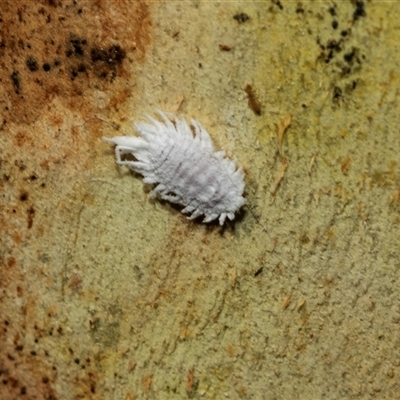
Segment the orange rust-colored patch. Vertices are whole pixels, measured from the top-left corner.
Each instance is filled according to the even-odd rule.
[[[7,265],[9,268],[13,268],[16,264],[16,259],[14,257],[10,257],[7,261]]]

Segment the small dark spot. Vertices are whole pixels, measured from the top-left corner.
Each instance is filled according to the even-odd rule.
[[[71,79],[73,80],[78,76],[78,72],[77,69],[73,68],[71,70]]]
[[[22,192],[19,197],[20,202],[21,201],[25,201],[27,200],[29,196],[27,192]]]
[[[23,345],[17,345],[16,348],[17,351],[22,351],[23,349]]]
[[[299,14],[301,13],[305,13],[303,12],[305,11],[301,3],[299,3],[296,8],[296,11],[295,12]]]
[[[254,274],[255,277],[259,276],[262,272],[263,271],[263,267],[260,267]]]
[[[9,325],[9,321],[8,320],[4,320],[4,323],[7,327]]]
[[[42,382],[46,384],[49,382],[49,378],[45,376],[42,378]]]
[[[37,176],[33,174],[28,178],[32,181],[35,181],[37,178]]]
[[[246,93],[248,97],[248,105],[251,110],[257,115],[260,116],[261,114],[261,104],[254,92],[251,85],[246,85],[245,90]]]
[[[37,355],[36,351],[33,351],[33,350],[29,353],[33,356],[36,356]]]
[[[74,361],[76,364],[80,364],[80,359],[79,358],[75,358]]]
[[[21,395],[25,395],[27,392],[26,388],[24,385],[22,388],[21,386],[20,393]]]
[[[361,17],[365,17],[366,15],[364,2],[360,0],[359,0],[355,2],[356,7],[354,12],[353,15],[353,20],[355,21]]]
[[[99,78],[103,79],[107,78],[107,72],[104,71],[99,74]]]
[[[352,62],[356,52],[355,53],[355,49],[354,48],[351,52],[347,53],[344,55],[344,59],[347,63],[351,63]]]
[[[276,5],[280,10],[283,10],[283,7],[280,1],[278,0],[272,0],[272,3]]]
[[[84,39],[74,38],[70,40],[70,44],[72,45],[74,54],[79,57],[83,56],[84,55],[84,51],[83,46],[86,45],[86,40]]]
[[[330,7],[328,10],[331,16],[335,16],[337,15],[335,7]]]
[[[81,8],[77,10],[77,13],[80,14],[83,12],[82,8]]]
[[[19,72],[16,70],[15,69],[11,75],[11,78],[14,88],[16,94],[19,94],[21,89],[21,85],[20,76]]]
[[[200,68],[204,67],[202,65],[202,63],[198,63],[198,67]]]
[[[333,20],[332,23],[332,27],[333,29],[337,29],[338,27],[338,21],[337,20]]]
[[[54,66],[57,67],[61,65],[59,64],[61,64],[59,60],[54,60]]]
[[[42,67],[45,72],[46,72],[50,71],[51,67],[49,63],[44,63]]]
[[[223,51],[231,51],[231,47],[227,45],[223,44],[220,44],[219,47],[220,50]]]
[[[333,100],[335,101],[339,100],[342,96],[342,89],[340,87],[336,86],[335,85],[333,92]]]
[[[27,226],[29,230],[31,228],[33,224],[33,220],[35,212],[34,208],[32,207],[30,207],[27,211],[28,221]]]
[[[83,64],[79,64],[77,68],[77,70],[79,73],[86,72],[86,66]]]
[[[349,33],[348,30],[343,30],[342,32],[341,30],[341,35],[342,37],[346,37]]]
[[[235,14],[233,18],[239,23],[243,23],[250,19],[250,17],[245,13],[239,13]]]
[[[26,61],[26,64],[28,68],[31,72],[34,72],[38,70],[39,69],[38,64],[34,57],[33,56],[29,56]]]
[[[91,386],[91,392],[94,393],[95,393],[96,389],[96,387],[94,383],[91,383],[90,388]]]

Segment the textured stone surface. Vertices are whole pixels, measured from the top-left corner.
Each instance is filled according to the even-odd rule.
[[[400,6],[394,2],[246,2],[36,1],[1,2],[0,91],[1,116],[0,125],[0,391],[2,399],[222,399],[395,398],[399,392],[400,356],[399,247],[400,231],[399,124]],[[187,221],[176,207],[150,200],[141,180],[115,165],[113,153],[100,137],[118,135],[116,128],[133,135],[131,124],[157,108],[199,119],[219,146],[239,158],[246,172],[246,197],[260,223],[248,209],[227,228]],[[115,124],[92,119],[95,115]]]

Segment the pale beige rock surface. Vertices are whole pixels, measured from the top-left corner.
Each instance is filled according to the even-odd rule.
[[[400,368],[400,204],[399,125],[400,6],[397,2],[359,1],[334,2],[82,1],[1,1],[0,98],[2,113],[0,140],[1,197],[0,210],[0,391],[2,399],[321,399],[393,399],[398,397]],[[254,215],[246,207],[234,223],[224,227],[187,221],[178,208],[148,198],[149,189],[126,169],[116,167],[113,151],[100,137],[119,135],[114,126],[90,117],[95,116],[119,124],[125,134],[135,134],[131,124],[157,108],[199,119],[210,133],[216,145],[238,159],[246,171],[246,196]]]

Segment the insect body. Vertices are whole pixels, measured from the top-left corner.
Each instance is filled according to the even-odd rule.
[[[121,136],[102,139],[115,145],[116,160],[119,165],[127,165],[134,171],[144,176],[143,182],[157,185],[150,194],[154,196],[158,195],[165,200],[183,205],[182,213],[191,213],[188,219],[193,219],[201,215],[205,215],[204,222],[209,222],[218,218],[221,226],[227,218],[233,221],[235,212],[239,210],[245,203],[243,193],[245,185],[244,180],[244,174],[241,168],[236,168],[236,161],[226,159],[224,151],[215,152],[210,136],[203,126],[197,120],[191,120],[194,134],[185,119],[174,116],[172,123],[163,112],[159,111],[162,122],[150,117],[151,124],[138,122],[135,126],[141,137]],[[132,154],[137,161],[124,160],[120,157],[127,154]]]

